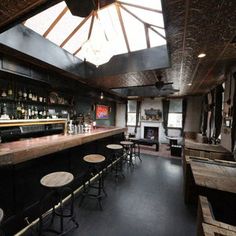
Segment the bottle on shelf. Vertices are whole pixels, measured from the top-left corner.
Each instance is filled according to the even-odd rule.
[[[6,90],[3,88],[1,95],[2,98],[6,98],[7,96]]]
[[[35,105],[35,110],[34,111],[35,115],[35,119],[38,119],[38,110],[36,106]]]
[[[18,100],[20,100],[21,102],[23,95],[23,93],[21,89],[19,89],[18,92]]]
[[[10,98],[14,97],[13,96],[13,91],[11,85],[9,85],[7,92],[7,96]]]
[[[25,108],[23,102],[21,105],[21,119],[24,119],[25,117]]]
[[[32,119],[31,108],[32,107],[28,106],[28,119]]]
[[[33,96],[31,90],[30,90],[28,95],[28,99],[31,100],[32,100]]]
[[[19,119],[21,118],[21,105],[19,101],[16,107],[16,118]]]
[[[27,92],[25,88],[24,89],[23,94],[23,98],[26,102],[28,95],[27,97]]]
[[[31,110],[31,119],[34,119],[35,117],[34,107],[32,105]]]

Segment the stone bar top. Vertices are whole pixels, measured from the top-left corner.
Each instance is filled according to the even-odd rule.
[[[118,134],[126,131],[126,128],[112,127],[106,127],[102,128],[97,128],[88,133],[76,134],[60,134],[28,139],[16,141],[5,143],[0,143],[0,166],[5,165],[12,165],[24,162],[33,159],[46,155],[60,151],[80,145],[103,138]]]

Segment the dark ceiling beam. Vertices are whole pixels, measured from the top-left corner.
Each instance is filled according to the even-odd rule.
[[[150,41],[149,32],[148,28],[146,24],[144,24],[145,35],[146,39],[147,48],[150,48]]]
[[[120,6],[120,7],[136,19],[145,25],[150,29],[153,31],[161,37],[165,39],[166,39],[166,38],[152,27],[146,22],[144,21],[140,18],[130,11],[125,7],[121,5]]]
[[[122,30],[124,38],[128,52],[130,52],[130,48],[128,40],[127,35],[124,24],[120,9],[120,5],[118,4],[116,4],[116,8],[119,20]]]
[[[63,0],[43,0],[41,1],[36,1],[36,3],[33,3],[27,7],[26,7],[21,11],[22,10],[18,10],[17,14],[14,15],[14,14],[10,16],[8,14],[8,19],[5,21],[4,19],[1,23],[0,21],[0,33],[1,33],[20,23],[25,21],[29,18],[33,16],[62,1]],[[0,2],[0,6],[1,8],[1,4]],[[7,9],[8,11],[10,10],[8,9]]]
[[[93,11],[92,16],[91,23],[90,21],[90,26],[87,39],[88,41],[90,39],[93,27],[94,23],[95,13],[95,11]],[[82,46],[81,46],[76,50],[74,50],[76,51],[72,54],[75,55],[82,49]]]
[[[117,1],[117,3],[133,7],[145,10],[154,12],[159,13],[163,14],[162,13],[162,11],[151,8],[138,5],[124,2],[120,1]]]
[[[151,30],[157,34],[161,37],[166,40],[166,37],[164,36],[152,27],[149,27],[150,31]]]
[[[93,13],[92,11],[89,16],[83,19],[80,23],[68,36],[61,44],[60,47],[63,47],[75,34],[76,33],[77,33],[80,28],[84,25]]]
[[[47,36],[53,29],[61,19],[66,13],[68,9],[66,6],[61,12],[52,23],[48,28],[43,35],[43,37],[45,37],[46,39]]]

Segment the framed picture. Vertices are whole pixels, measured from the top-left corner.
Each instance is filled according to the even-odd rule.
[[[109,106],[101,105],[96,105],[96,119],[109,119]]]

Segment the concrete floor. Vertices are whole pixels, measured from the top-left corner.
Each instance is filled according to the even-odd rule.
[[[196,235],[196,210],[184,204],[182,180],[183,181],[181,159],[170,159],[147,155],[142,155],[143,162],[141,163],[137,160],[136,165],[133,171],[125,168],[125,179],[121,179],[117,184],[112,175],[107,176],[105,182],[108,197],[103,199],[103,211],[100,211],[96,200],[90,199],[85,199],[82,206],[79,209],[79,197],[75,203],[76,213],[79,224],[79,228],[66,234],[72,236],[148,236],[191,236]]]

